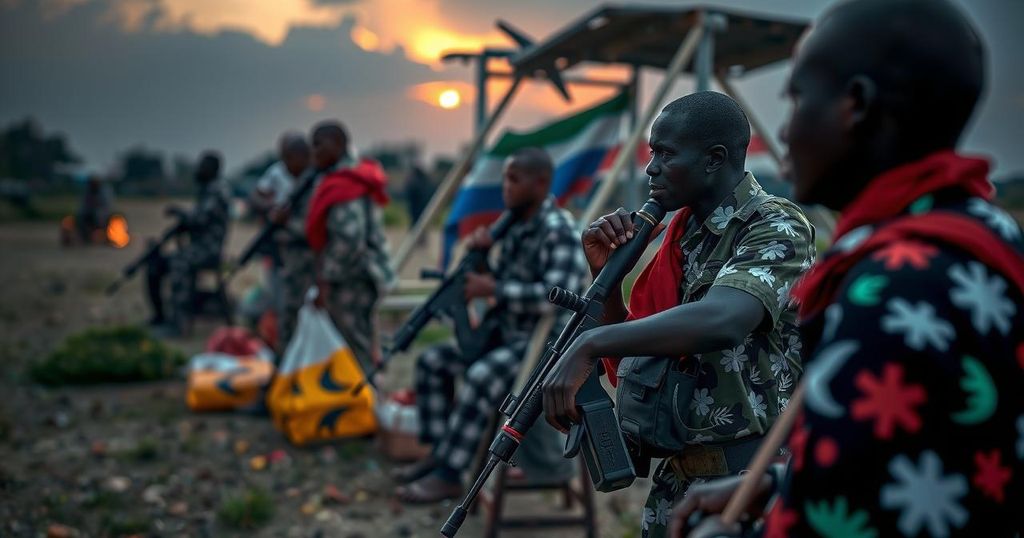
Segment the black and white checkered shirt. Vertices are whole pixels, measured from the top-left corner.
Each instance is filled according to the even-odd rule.
[[[567,211],[556,206],[554,197],[549,197],[535,215],[527,221],[514,224],[501,242],[500,257],[495,273],[498,286],[496,294],[506,341],[521,337],[529,338],[541,315],[555,308],[547,299],[549,290],[555,286],[580,293],[587,268],[573,218]],[[556,321],[553,331],[559,331],[572,314],[563,310]]]

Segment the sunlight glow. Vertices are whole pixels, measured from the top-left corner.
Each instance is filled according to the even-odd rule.
[[[460,95],[457,90],[449,89],[441,93],[438,98],[438,103],[441,108],[448,110],[456,108],[460,105],[461,99]]]

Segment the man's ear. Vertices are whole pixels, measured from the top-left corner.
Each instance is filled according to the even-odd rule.
[[[715,172],[722,168],[728,160],[729,156],[728,149],[719,144],[713,146],[707,150],[706,155],[705,173],[710,174]]]
[[[844,111],[845,121],[849,130],[856,130],[861,128],[869,122],[876,105],[878,93],[876,83],[866,75],[859,74],[852,77],[847,85],[845,102],[846,110]]]

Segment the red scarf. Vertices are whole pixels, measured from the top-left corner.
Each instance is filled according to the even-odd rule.
[[[335,205],[355,200],[368,195],[374,202],[383,207],[390,201],[385,188],[387,179],[380,165],[372,159],[362,159],[355,167],[336,170],[326,175],[313,195],[306,223],[306,234],[309,245],[316,252],[322,251],[327,241],[326,224],[329,210]]]
[[[684,275],[683,271],[682,254],[679,244],[685,232],[687,223],[692,213],[690,208],[686,207],[679,210],[668,225],[666,235],[656,255],[636,279],[630,295],[626,321],[640,319],[679,305],[679,290]],[[621,358],[604,358],[604,368],[613,387],[617,385],[616,371]],[[661,231],[657,229],[652,239]]]
[[[893,242],[912,239],[932,243],[943,243],[961,249],[1009,278],[1014,285],[1024,291],[1024,261],[1016,251],[987,227],[974,219],[950,212],[937,211],[916,215],[898,217],[910,204],[925,195],[949,188],[960,188],[965,194],[990,200],[995,190],[987,178],[988,164],[985,160],[960,156],[951,151],[940,151],[921,160],[889,170],[871,181],[865,190],[842,211],[835,234],[836,241],[855,228],[894,219],[877,229],[865,240],[848,252],[834,252],[812,267],[793,289],[792,296],[798,301],[801,322],[813,318],[831,303],[847,272],[860,260],[875,250]]]

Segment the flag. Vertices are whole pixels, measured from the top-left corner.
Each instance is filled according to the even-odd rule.
[[[447,266],[452,248],[457,241],[475,229],[492,223],[504,209],[502,198],[502,169],[505,159],[519,149],[530,147],[541,147],[551,156],[554,166],[551,191],[562,205],[574,195],[588,192],[600,173],[610,168],[622,140],[629,104],[628,94],[624,92],[611,99],[574,115],[561,119],[530,132],[505,132],[493,147],[478,158],[457,194],[444,228],[443,266]]]

